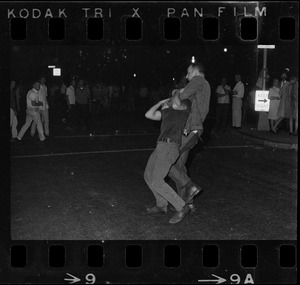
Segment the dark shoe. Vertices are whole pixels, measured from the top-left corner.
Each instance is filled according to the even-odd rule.
[[[186,194],[184,200],[187,204],[188,203],[192,200],[195,195],[197,195],[201,190],[202,192],[202,188],[198,187],[200,186],[193,185],[193,186],[186,190]]]
[[[196,208],[194,204],[193,203],[189,203],[191,204],[188,204],[188,206],[191,212],[194,213],[196,210]]]
[[[177,211],[170,220],[169,223],[173,224],[178,223],[188,214],[190,210],[188,206],[186,205],[184,206],[182,211]]]
[[[146,209],[148,213],[167,213],[167,206],[165,207],[161,207],[153,206],[155,207],[151,207]]]
[[[175,207],[171,205],[168,205],[168,208],[173,211],[176,211]]]
[[[24,144],[24,141],[21,139],[20,139],[17,137],[15,141],[19,144]]]

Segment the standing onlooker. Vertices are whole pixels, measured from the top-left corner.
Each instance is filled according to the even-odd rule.
[[[290,79],[291,86],[290,90],[291,96],[292,114],[290,118],[290,133],[294,134],[292,135],[297,135],[298,133],[298,80],[296,76],[292,76]],[[294,124],[294,128],[293,130],[293,126]]]
[[[121,111],[125,111],[126,110],[126,106],[127,92],[128,91],[126,86],[124,82],[121,82],[120,95],[120,109]]]
[[[37,81],[33,83],[33,87],[32,89],[28,91],[26,99],[27,104],[26,117],[26,121],[22,128],[21,129],[17,137],[17,138],[20,142],[25,133],[30,126],[33,120],[36,123],[39,135],[39,138],[41,142],[45,141],[44,131],[42,126],[39,108],[44,103],[39,101],[39,96],[38,92],[40,89],[40,83]]]
[[[55,107],[58,95],[57,94],[59,91],[59,86],[55,83],[53,83],[50,88],[49,101],[50,109],[55,110],[53,109],[57,109]]]
[[[222,78],[221,85],[218,86],[216,90],[217,99],[216,114],[216,132],[221,131],[225,132],[227,125],[228,115],[230,103],[229,95],[231,91],[231,88],[228,84],[227,86],[227,82],[226,78]]]
[[[135,105],[136,91],[133,85],[131,85],[133,84],[129,85],[129,87],[127,99],[128,99],[127,104],[127,111],[131,112],[132,111],[134,112],[136,110]]]
[[[12,139],[16,139],[17,137],[17,124],[18,126],[17,114],[16,95],[15,89],[16,87],[16,82],[13,80],[12,79],[10,86],[10,126],[12,135]]]
[[[143,84],[142,84],[139,91],[139,109],[143,110],[147,108],[148,106],[148,88]]]
[[[90,93],[89,89],[85,86],[85,84],[83,80],[79,80],[78,86],[76,89],[75,93],[77,110],[78,119],[78,125],[81,125],[82,121],[84,122],[84,129],[89,131],[89,104]]]
[[[102,83],[101,96],[101,103],[103,107],[105,112],[108,112],[110,109],[110,100],[109,93],[110,91],[108,86],[106,82],[104,82]]]
[[[270,122],[270,132],[276,133],[276,131],[274,127],[275,125],[275,123],[278,118],[277,114],[279,105],[280,103],[280,96],[279,92],[280,92],[279,84],[279,80],[278,79],[274,79],[273,81],[273,85],[269,90],[268,99],[270,99],[270,106],[268,114],[268,118]]]
[[[60,95],[58,103],[59,105],[59,111],[62,122],[66,123],[67,103],[66,105],[66,91],[67,87],[63,80],[61,82],[60,91]]]
[[[93,101],[92,106],[91,113],[94,115],[99,115],[100,113],[101,103],[102,87],[100,82],[96,82],[96,83],[92,88],[92,99],[93,97],[92,103]]]
[[[240,74],[236,74],[235,76],[235,80],[236,84],[234,88],[233,89],[232,95],[233,99],[232,100],[232,126],[235,128],[241,128],[242,112],[242,99],[244,96],[244,89],[245,91],[244,85],[241,80],[241,78]]]
[[[39,106],[39,110],[41,118],[41,121],[44,127],[44,131],[46,136],[49,136],[49,110],[48,112],[49,106],[47,100],[47,96],[48,96],[47,92],[47,88],[45,84],[46,82],[45,77],[41,77],[40,80],[40,88],[38,91],[38,97],[39,101],[43,103],[43,105]],[[36,127],[37,126],[35,121],[34,121],[31,126],[31,136],[33,137],[35,133]]]
[[[119,101],[120,95],[120,88],[117,84],[113,84],[109,86],[110,91],[111,105],[111,110],[115,111],[119,111],[120,107]]]
[[[69,112],[68,119],[71,124],[74,124],[75,116],[75,92],[76,82],[73,78],[70,83],[70,85],[66,90],[66,99]]]
[[[17,112],[20,112],[21,108],[20,103],[21,96],[20,92],[21,94],[21,89],[22,89],[20,85],[20,84],[19,82],[18,86],[15,87],[16,101],[16,108]]]
[[[290,118],[292,114],[291,99],[290,87],[290,83],[291,82],[287,81],[287,76],[284,72],[281,76],[282,82],[281,80],[280,87],[280,96],[281,98],[277,113],[278,119],[275,124],[274,127],[275,132],[277,132],[279,124],[285,119],[287,118],[289,119]]]

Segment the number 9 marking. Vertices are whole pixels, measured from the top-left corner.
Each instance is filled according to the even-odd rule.
[[[232,274],[230,277],[230,279],[233,283],[234,281],[234,284],[239,284],[241,280],[239,275],[237,274]]]
[[[88,281],[84,283],[86,284],[94,284],[96,280],[96,278],[94,274],[89,273],[89,275],[88,273],[85,277],[85,279]]]

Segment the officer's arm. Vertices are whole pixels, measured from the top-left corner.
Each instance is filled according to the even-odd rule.
[[[186,110],[187,108],[187,107],[186,103],[181,100],[178,93],[176,93],[173,95],[172,102],[172,108],[176,110]]]
[[[191,97],[197,93],[197,90],[201,90],[203,88],[203,84],[200,85],[199,82],[198,82],[193,78],[188,84],[182,91],[180,94],[180,99],[182,100],[186,99],[190,99]]]

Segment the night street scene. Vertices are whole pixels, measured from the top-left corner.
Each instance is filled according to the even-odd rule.
[[[268,50],[266,67],[264,64],[264,50],[258,48],[258,41],[228,45],[213,43],[202,44],[126,45],[117,41],[109,44],[85,45],[17,45],[11,45],[11,140],[10,144],[11,160],[11,239],[16,240],[296,240],[297,222],[298,80],[298,47],[295,43],[279,44]],[[270,110],[264,113],[267,130],[258,130],[262,112],[255,110],[255,90],[269,90]],[[172,179],[180,159],[184,160],[177,178]],[[201,117],[203,126],[193,128],[193,121]],[[184,150],[185,141],[192,137]],[[180,179],[186,174],[189,180]]]

